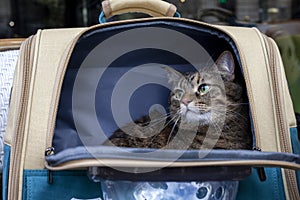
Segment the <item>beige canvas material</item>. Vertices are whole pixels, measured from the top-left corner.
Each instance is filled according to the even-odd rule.
[[[155,17],[161,17],[163,16],[168,17],[173,17],[177,9],[174,5],[160,0],[138,0],[140,1],[132,0],[126,0],[128,1],[120,0],[106,0],[102,2],[102,6],[104,14],[105,14],[106,18],[113,17],[111,16],[127,13],[136,12],[145,13]]]
[[[274,133],[277,133],[276,126],[276,119],[274,111],[274,101],[272,98],[273,91],[271,85],[271,79],[269,69],[268,70],[269,62],[267,56],[266,48],[259,33],[254,29],[247,29],[241,28],[237,29],[230,27],[219,27],[227,32],[236,42],[239,46],[241,61],[243,66],[243,71],[248,80],[248,88],[247,86],[248,93],[250,93],[252,97],[249,97],[249,100],[253,106],[251,108],[254,124],[255,131],[259,138],[261,147],[263,151],[278,151],[276,137],[274,137]],[[250,40],[246,38],[252,38]]]
[[[27,123],[24,135],[28,135],[28,139],[26,145],[26,154],[24,154],[24,158],[25,162],[24,167],[26,169],[44,169],[44,155],[46,144],[46,138],[45,134],[48,127],[49,117],[50,116],[49,109],[51,107],[52,93],[55,81],[57,76],[57,72],[60,60],[67,46],[82,29],[78,28],[79,29],[64,29],[56,30],[56,29],[40,31],[36,43],[36,49],[33,74],[31,83],[31,98],[30,100],[31,104],[30,113],[32,114],[27,116]]]

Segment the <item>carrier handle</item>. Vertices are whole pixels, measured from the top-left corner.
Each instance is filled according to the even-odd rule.
[[[154,17],[174,17],[172,16],[180,17],[180,14],[175,10],[177,10],[176,6],[167,2],[160,0],[109,0],[105,0],[102,3],[102,7],[103,11],[100,15],[99,18],[99,22],[102,23],[106,22],[105,18],[109,18],[113,16],[122,14],[135,12],[144,13]]]

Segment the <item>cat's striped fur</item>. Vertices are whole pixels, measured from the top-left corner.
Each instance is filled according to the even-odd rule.
[[[242,86],[235,81],[234,64],[234,60],[232,55],[229,51],[225,51],[220,56],[214,65],[209,67],[204,68],[198,72],[189,73],[184,75],[170,67],[165,67],[172,89],[169,101],[169,115],[163,116],[157,112],[152,112],[151,121],[149,116],[145,116],[134,123],[129,124],[116,131],[109,139],[111,143],[107,142],[104,144],[126,147],[157,148],[188,149],[252,149],[252,135],[250,130],[249,107]]]

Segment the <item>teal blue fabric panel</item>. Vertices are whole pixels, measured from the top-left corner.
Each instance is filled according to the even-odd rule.
[[[10,150],[11,152],[10,146],[9,146],[5,144],[4,147],[4,153],[3,166],[2,183],[3,187],[2,185],[2,199],[5,200],[7,199],[8,180],[9,169],[10,157]]]
[[[293,153],[298,154],[299,156],[300,152],[300,145],[298,137],[298,133],[297,128],[291,128],[290,131],[292,143]],[[298,171],[300,170],[296,171],[297,181],[298,185],[298,189],[300,192],[300,171]]]
[[[102,193],[100,183],[94,183],[88,179],[86,171],[66,171],[52,172],[53,178],[53,183],[51,184],[48,183],[48,170],[24,170],[23,191],[23,200],[41,200],[39,199],[48,200],[59,200],[75,198],[82,199],[89,199],[93,198],[102,197]]]
[[[253,172],[251,176],[250,176],[246,179],[240,182],[237,198],[237,200],[254,200],[252,199],[259,200],[284,200],[285,198],[284,190],[283,185],[281,173],[281,169],[279,168],[265,168],[266,176],[267,178],[265,182],[260,181],[256,169],[253,169]]]
[[[298,137],[298,133],[297,128],[291,128],[290,131],[292,143],[293,153],[298,154],[299,156],[300,152],[300,145]]]

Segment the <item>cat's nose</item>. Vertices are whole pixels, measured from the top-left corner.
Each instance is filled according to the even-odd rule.
[[[181,101],[186,107],[191,101],[192,103],[192,100],[188,98],[185,98],[185,97],[181,99]]]

